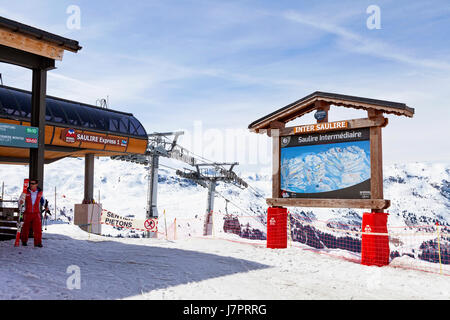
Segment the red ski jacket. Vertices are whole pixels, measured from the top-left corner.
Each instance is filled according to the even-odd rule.
[[[41,200],[43,200],[42,196],[43,192],[42,190],[38,189],[38,191],[34,205],[32,205],[32,201],[30,189],[28,187],[25,200],[25,213],[40,213],[40,206]]]

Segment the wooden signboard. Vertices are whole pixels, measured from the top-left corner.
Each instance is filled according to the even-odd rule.
[[[390,200],[384,199],[383,190],[382,145],[382,129],[389,121],[382,114],[386,113],[402,116],[413,117],[414,110],[403,103],[317,91],[251,123],[248,128],[254,133],[266,133],[273,141],[272,197],[265,200],[269,205],[275,207],[314,207],[337,208],[358,208],[381,212],[390,206]],[[328,114],[331,106],[353,108],[367,111],[367,118],[329,122]],[[317,123],[299,126],[285,127],[286,123],[314,111]]]
[[[273,142],[273,181],[272,198],[267,199],[268,204],[274,206],[288,206],[346,208],[369,208],[379,211],[389,207],[391,201],[383,199],[381,128],[387,124],[387,119],[378,114],[373,114],[370,118],[333,122],[324,122],[308,125],[285,128],[270,129]]]

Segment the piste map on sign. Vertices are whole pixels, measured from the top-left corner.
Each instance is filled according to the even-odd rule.
[[[282,153],[281,172],[281,186],[282,190],[298,193],[314,193],[332,191],[346,188],[362,182],[370,178],[370,167],[369,144],[362,142],[351,142],[334,144],[306,146],[283,149]]]

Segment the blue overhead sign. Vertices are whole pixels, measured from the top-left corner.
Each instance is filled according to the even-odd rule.
[[[34,127],[17,125],[11,124],[0,123],[0,146],[16,147],[27,148],[38,148],[38,128]]]

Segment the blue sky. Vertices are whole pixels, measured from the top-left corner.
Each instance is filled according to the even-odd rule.
[[[449,127],[450,113],[450,4],[449,0],[435,1],[171,1],[20,1],[0,0],[0,15],[79,41],[83,49],[77,54],[66,52],[63,61],[57,63],[57,68],[48,74],[48,94],[93,104],[97,99],[109,96],[111,108],[131,112],[144,124],[148,132],[178,130],[194,131],[194,123],[200,121],[204,130],[246,129],[252,121],[315,91],[326,91],[403,102],[417,110],[414,118],[388,116],[390,121],[383,136],[385,162],[446,161],[450,159]],[[31,85],[31,73],[0,63],[4,84],[29,89]],[[381,29],[369,30],[365,24],[370,15],[365,12],[369,5],[378,5],[381,11]],[[78,5],[81,11],[81,29],[67,29],[66,21],[69,16],[65,11],[69,5]],[[332,107],[330,120],[366,117],[364,112]],[[312,114],[297,123],[313,123]],[[210,150],[217,142],[212,139],[204,142]],[[185,136],[184,145],[191,146],[192,142]],[[270,140],[261,136],[266,141],[270,154]]]

